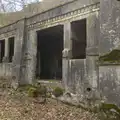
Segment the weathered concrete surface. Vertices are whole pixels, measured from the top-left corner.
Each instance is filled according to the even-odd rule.
[[[99,55],[99,51],[98,44],[99,46],[99,41],[100,35],[99,37],[100,30],[99,13],[99,11],[98,11],[93,14],[89,15],[89,17],[87,19],[87,40],[86,57],[86,78],[84,88],[84,92],[85,90],[84,94],[86,97],[86,99],[88,99],[92,101],[92,100],[94,96],[94,100],[96,99],[100,99],[99,92],[99,77],[98,79],[99,73],[99,69],[96,63],[98,59]]]
[[[120,50],[120,31],[119,33],[120,29],[120,2],[116,0],[101,0],[100,5],[100,11],[101,15],[100,16],[100,25],[101,31],[100,35],[101,33],[99,48],[100,55],[106,54],[107,53],[114,49],[119,48]]]
[[[49,0],[44,0],[44,1],[37,3],[33,3],[26,6],[25,6],[23,10],[16,12],[7,13],[3,14],[1,12],[0,17],[0,27],[16,22],[17,20],[25,18],[25,17],[28,18],[37,14],[44,13],[51,10],[52,12],[52,13],[47,12],[49,13],[45,16],[51,16],[50,14],[54,15],[55,14],[63,14],[64,11],[66,13],[76,9],[81,8],[87,6],[91,4],[94,4],[100,1],[101,0],[85,0],[87,1],[82,0],[78,1],[80,0],[54,0],[47,1]],[[44,14],[43,16],[40,18],[43,18]],[[36,19],[35,17],[34,21]]]
[[[87,51],[86,51],[88,56],[98,56],[99,55],[98,51],[99,53],[98,48],[99,50],[98,46],[100,37],[100,28],[99,13],[100,15],[99,11],[98,11],[94,13],[89,15],[87,19],[87,26],[86,24],[87,30]]]
[[[111,66],[113,65],[109,66],[111,65],[107,66],[100,66],[99,69],[99,76],[100,88],[104,99],[109,102],[117,104],[120,106],[120,100],[119,102],[120,98],[120,66],[115,65]]]
[[[12,73],[13,85],[15,88],[18,84],[22,84],[23,80],[20,80],[21,66],[23,51],[24,37],[25,33],[24,35],[25,31],[25,20],[24,19],[19,21],[18,20],[17,27],[19,29],[16,30],[15,43],[15,49],[14,47],[15,51],[12,64],[13,65],[12,68]]]
[[[116,0],[101,0],[100,5],[100,33],[99,50],[99,54],[100,56],[105,54],[115,49],[120,49],[120,14],[120,2]],[[119,64],[115,65],[114,61],[113,63],[108,62],[108,64],[106,64],[102,63],[99,67],[99,78],[100,90],[102,91],[103,97],[104,97],[106,101],[120,105],[120,100],[119,102],[120,96],[119,97],[120,90],[120,74],[119,76],[120,70],[120,66]]]
[[[25,13],[23,11],[19,11],[17,12],[4,13],[0,13],[0,27],[2,27],[6,25],[8,25],[15,22],[20,19],[24,18],[25,17]]]
[[[15,12],[5,13],[0,13],[0,27],[10,24],[20,19],[23,19],[25,17],[29,17],[36,14],[43,12],[48,10],[59,6],[67,3],[70,2],[75,1],[73,0],[68,0],[62,1],[64,0],[59,0],[55,1],[57,0],[48,1],[44,0],[44,1],[36,3],[29,4],[23,8],[23,10]]]
[[[63,65],[62,70],[62,78],[64,82],[64,86],[67,91],[68,89],[68,85],[67,87],[68,84],[67,83],[69,79],[69,69],[70,71],[69,66],[70,59],[72,55],[71,51],[72,47],[71,32],[71,23],[70,22],[66,22],[64,25],[64,47],[63,54],[62,67]]]
[[[99,73],[98,69],[99,69],[96,63],[96,62],[98,59],[97,55],[96,57],[90,56],[88,58],[87,56],[86,63],[86,81],[88,84],[89,85],[85,87],[87,91],[87,87],[91,88],[91,91],[93,89],[94,91],[94,89],[98,90],[99,86],[99,77],[98,79],[99,74],[98,71]]]
[[[29,31],[26,37],[25,48],[23,52],[23,57],[21,71],[21,79],[22,77],[21,81],[23,81],[23,84],[31,84],[33,83],[35,79],[36,63],[37,46],[37,35],[36,31]]]
[[[22,10],[26,13],[26,16],[30,16],[38,13],[42,13],[43,12],[57,7],[62,5],[67,4],[76,0],[63,0],[65,1],[61,0],[59,0],[55,1],[57,0],[53,0],[47,1],[49,0],[43,0],[42,2],[29,4]]]
[[[74,11],[78,9],[82,9],[83,7],[83,9],[88,6],[92,6],[91,5],[99,3],[99,0],[93,0],[95,1],[91,0],[84,0],[78,1],[80,0],[76,0],[73,2],[71,2],[67,4],[65,4],[61,6],[57,7],[53,9],[47,10],[49,11],[41,12],[41,14],[39,14],[29,17],[29,19],[27,19],[27,25],[30,25],[39,21],[43,21],[47,19],[51,19],[50,18],[59,16],[63,15],[72,11]]]
[[[12,74],[12,64],[10,63],[3,63],[1,64],[0,65],[0,76],[4,77],[9,76],[13,75]]]
[[[86,60],[84,59],[80,59],[76,60],[78,59],[72,59],[74,60],[70,60],[69,67],[70,69],[69,74],[69,78],[67,86],[68,86],[70,90],[68,91],[75,94],[78,94],[79,96],[84,94],[84,85],[85,81],[86,77],[85,79],[86,75],[85,77],[86,67],[85,68],[86,64]]]

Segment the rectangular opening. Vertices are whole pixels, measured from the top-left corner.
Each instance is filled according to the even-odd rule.
[[[63,42],[63,26],[59,25],[61,26],[57,26],[53,27],[43,30],[37,32],[37,60],[36,73],[36,77],[44,80],[47,79],[61,80],[62,78],[62,58]]]
[[[72,35],[72,55],[73,59],[85,59],[86,57],[86,37],[87,39],[86,34],[87,36],[86,31],[86,19],[82,19],[84,20],[74,21],[71,23]]]
[[[9,48],[8,50],[9,54],[8,52],[9,57],[8,55],[9,59],[9,62],[12,62],[12,59],[14,55],[14,37],[12,37],[8,39],[8,48]]]
[[[5,53],[5,40],[0,40],[0,62],[1,64]]]

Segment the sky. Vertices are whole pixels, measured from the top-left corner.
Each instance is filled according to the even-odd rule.
[[[29,4],[29,3],[36,2],[36,1],[38,2],[43,0],[0,0],[0,8],[2,9],[0,11],[4,11],[2,10],[3,7],[1,7],[1,5],[4,6],[5,10],[8,12],[18,11],[22,9],[22,1],[25,1],[25,5]],[[1,4],[1,3],[3,3]],[[18,1],[18,2],[17,2]],[[15,4],[14,4],[15,3]]]

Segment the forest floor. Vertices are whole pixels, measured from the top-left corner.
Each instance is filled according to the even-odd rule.
[[[15,92],[14,90],[14,92],[10,89],[0,89],[0,120],[97,120],[97,118],[95,114],[88,112],[80,108],[75,108],[77,107],[67,105],[57,101],[49,98],[45,104],[40,104],[39,102],[35,102],[35,98],[31,98],[27,96],[22,92],[17,91]]]

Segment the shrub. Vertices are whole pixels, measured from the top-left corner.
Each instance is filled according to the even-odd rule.
[[[39,93],[37,88],[35,87],[30,87],[28,90],[28,96],[31,97],[38,97]]]
[[[46,96],[47,92],[47,90],[46,86],[40,85],[42,86],[38,87],[38,91],[41,96]]]
[[[41,96],[42,97],[46,97],[47,91],[47,90],[46,86],[42,85],[38,84],[40,85],[37,84],[37,85],[30,86],[26,89],[28,89],[28,96],[32,97],[36,97]]]
[[[47,93],[46,97],[49,98],[51,98],[51,93]]]
[[[63,95],[64,91],[62,88],[58,87],[56,87],[53,91],[53,95],[56,97],[58,97],[62,95]]]

